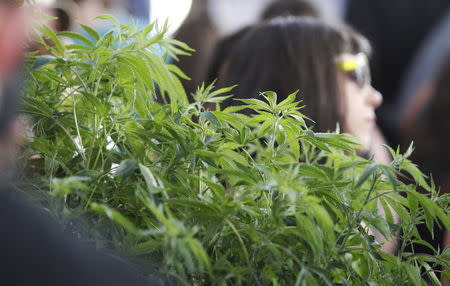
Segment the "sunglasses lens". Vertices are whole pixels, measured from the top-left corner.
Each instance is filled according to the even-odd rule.
[[[349,60],[342,61],[338,65],[339,69],[346,73],[349,78],[355,82],[360,88],[365,88],[371,85],[371,78],[370,71],[367,58],[364,54],[361,53],[356,55],[356,58]]]
[[[371,78],[370,69],[367,57],[363,54],[359,54],[358,56],[360,59],[360,63],[359,67],[362,79],[361,78],[361,82],[362,86],[367,87],[369,87],[371,84]]]
[[[367,73],[367,68],[360,66],[355,72],[357,76],[357,84],[362,88],[366,87],[366,86],[370,85],[370,77],[368,71]]]

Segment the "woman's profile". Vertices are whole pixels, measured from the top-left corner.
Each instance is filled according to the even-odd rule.
[[[382,103],[382,95],[371,86],[368,58],[371,51],[369,42],[362,36],[345,26],[334,26],[313,18],[303,17],[279,17],[250,28],[233,47],[229,57],[222,66],[219,73],[218,85],[223,86],[237,85],[234,91],[235,96],[227,101],[224,105],[236,105],[240,102],[232,99],[244,99],[258,97],[262,91],[273,91],[277,93],[280,100],[299,89],[298,98],[306,107],[301,111],[315,121],[314,130],[319,132],[334,131],[339,126],[343,131],[356,137],[363,146],[359,154],[363,156],[373,156],[376,162],[388,164],[390,160],[389,156],[383,146],[384,140],[377,127],[375,111]],[[383,250],[393,253],[396,248],[396,241],[391,241],[384,244]],[[378,241],[384,241],[382,237],[376,234]]]
[[[315,120],[314,128],[318,131],[334,131],[338,123],[343,131],[357,137],[364,147],[364,152],[373,151],[377,134],[375,110],[382,102],[382,95],[371,86],[368,59],[370,52],[370,46],[367,40],[347,27],[336,27],[312,18],[280,17],[261,24],[251,29],[239,40],[219,73],[218,84],[222,86],[238,85],[234,90],[235,98],[251,98],[258,97],[261,91],[275,91],[281,99],[299,89],[298,99],[303,101],[305,114]],[[236,100],[230,101],[226,104],[237,104]]]

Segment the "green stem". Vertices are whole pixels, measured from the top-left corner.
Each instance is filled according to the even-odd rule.
[[[239,233],[233,224],[226,218],[225,217],[225,222],[229,225],[237,237],[241,246],[249,269],[252,269],[252,267],[247,249],[243,240]],[[253,276],[254,274],[255,281],[256,281],[258,285],[262,286],[262,285],[254,271],[252,271]]]
[[[352,232],[352,229],[359,219],[360,216],[365,207],[370,200],[370,195],[374,192],[376,184],[377,183],[380,176],[377,176],[373,181],[371,185],[370,189],[367,195],[363,204],[357,214],[351,218],[349,218],[348,213],[349,212],[345,212],[346,218],[347,223],[348,221],[348,228],[349,228],[345,234],[344,238],[343,238],[341,246],[340,245],[339,253],[342,253],[345,245]]]

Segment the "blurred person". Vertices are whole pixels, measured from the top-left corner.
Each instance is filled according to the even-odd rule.
[[[73,1],[62,0],[64,1],[55,1],[50,3],[39,1],[33,4],[33,8],[43,14],[52,18],[43,17],[39,15],[38,18],[40,23],[48,26],[55,32],[67,31],[71,28],[72,22],[72,14],[75,7]]]
[[[319,13],[315,8],[310,1],[304,0],[274,0],[263,11],[259,21],[261,22],[269,20],[273,18],[285,16],[296,16],[300,17],[302,16],[319,17]],[[205,78],[206,83],[211,83],[220,78],[219,72],[228,57],[234,46],[251,28],[251,26],[247,26],[235,33],[221,39],[216,45]]]
[[[20,7],[20,3],[14,5],[13,1],[6,2],[2,1],[0,4],[0,180],[8,178],[11,171],[11,165],[15,148],[15,139],[18,138],[18,125],[14,119],[17,111],[17,103],[20,99],[15,96],[7,96],[16,90],[19,81],[18,79],[20,72],[20,64],[22,60],[24,44],[27,38],[27,28],[29,15],[25,9]]]
[[[251,28],[234,47],[222,70],[218,83],[219,87],[237,85],[233,92],[235,96],[224,103],[225,107],[240,103],[234,99],[257,98],[262,91],[275,91],[280,101],[285,99],[288,95],[298,90],[297,100],[301,100],[305,107],[302,111],[305,115],[315,120],[314,128],[316,132],[334,131],[338,123],[343,131],[356,137],[364,148],[358,152],[363,156],[374,156],[375,161],[387,164],[391,159],[381,145],[384,141],[377,127],[375,111],[382,103],[382,95],[371,86],[368,59],[371,50],[369,42],[362,36],[347,27],[331,25],[317,19],[306,17],[279,17]],[[396,251],[396,239],[386,242],[380,234],[375,233],[377,241],[384,242],[383,250],[392,253]]]
[[[2,204],[0,211],[0,227],[2,231],[0,238],[0,251],[2,255],[0,262],[0,285],[64,285],[68,286],[97,285],[159,285],[151,281],[145,282],[139,274],[129,265],[116,258],[90,249],[59,231],[58,227],[53,223],[41,212],[27,205],[19,196],[18,192],[12,190],[9,179],[4,176],[4,172],[12,168],[11,162],[14,156],[14,133],[17,107],[23,83],[20,76],[27,31],[27,15],[25,7],[15,4],[21,1],[0,1],[0,8],[0,181],[0,200]]]
[[[56,7],[51,9],[51,15],[57,18],[52,26],[53,30],[57,32],[69,30],[71,25],[71,20],[69,14],[69,12],[61,7]]]
[[[369,42],[362,36],[347,27],[333,26],[314,18],[280,17],[259,25],[248,31],[234,48],[221,72],[223,76],[217,83],[221,86],[238,85],[234,90],[235,98],[257,98],[261,91],[275,91],[280,101],[298,89],[298,98],[305,106],[303,113],[316,121],[314,127],[317,132],[333,131],[339,123],[343,131],[356,137],[365,149],[360,151],[361,155],[373,153],[379,162],[388,163],[390,159],[385,152],[380,151],[381,134],[377,129],[375,111],[382,103],[382,95],[371,86],[368,60],[371,50]],[[395,242],[385,243],[385,250],[391,252],[395,251]],[[229,100],[227,105],[238,104]],[[378,240],[383,241],[379,235]]]
[[[70,30],[72,23],[72,15],[70,11],[72,11],[74,7],[70,5],[71,1],[64,1],[62,2],[57,2],[49,4],[39,2],[35,3],[33,7],[38,10],[42,11],[42,13],[51,17],[54,17],[54,19],[47,19],[44,17],[37,16],[43,19],[39,19],[39,24],[46,25],[54,32],[56,33]],[[35,40],[36,41],[29,41],[27,51],[32,52],[37,52],[37,55],[49,55],[52,53],[43,45]],[[43,35],[41,35],[42,38],[49,47],[54,45],[53,41],[52,41]]]
[[[96,19],[97,16],[104,14],[109,14],[117,18],[121,24],[127,24],[143,28],[148,24],[148,19],[145,18],[135,17],[128,12],[127,6],[127,2],[122,0],[68,0],[74,2],[76,5],[73,14],[72,29],[84,33],[77,24],[81,23],[92,27],[95,29],[102,35],[109,31],[113,25],[110,22]]]
[[[450,5],[450,1],[446,0],[395,0],[347,0],[345,21],[368,38],[373,45],[375,53],[371,62],[371,68],[373,72],[373,85],[384,94],[385,101],[377,112],[380,126],[390,143],[396,145],[400,143],[394,123],[396,115],[399,111],[394,105],[397,99],[401,83],[406,71],[423,40],[444,15]]]
[[[192,56],[180,59],[178,65],[187,75],[191,77],[191,80],[182,80],[184,86],[188,94],[195,92],[196,88],[204,81],[211,82],[217,75],[217,69],[221,63],[221,58],[224,58],[233,41],[245,30],[247,25],[252,25],[260,21],[283,15],[300,15],[318,16],[319,12],[315,8],[308,0],[270,0],[246,1],[245,4],[221,0],[194,0],[192,6],[190,13],[186,20],[175,35],[175,38],[187,44],[196,50]]]
[[[62,0],[58,1],[54,1],[49,3],[36,2],[33,7],[39,6],[44,14],[56,18],[54,19],[49,19],[43,23],[47,25],[55,32],[67,31],[71,29],[73,18],[73,14],[75,7],[75,3],[71,0]]]
[[[450,121],[447,116],[450,106],[450,46],[443,61],[444,63],[437,74],[433,84],[423,94],[422,104],[419,110],[415,113],[415,117],[410,118],[410,128],[405,134],[403,139],[405,144],[414,141],[415,149],[412,156],[413,160],[420,166],[422,171],[426,174],[432,174],[432,178],[442,193],[450,194]],[[450,247],[450,233],[436,226],[432,235],[424,224],[418,225],[418,229],[421,234],[423,240],[429,243],[436,249],[445,249]],[[424,247],[421,243],[413,246],[416,253],[424,253],[432,255],[428,247]]]
[[[174,36],[176,39],[185,43],[196,51],[189,57],[182,57],[176,65],[187,74],[192,80],[187,80],[181,79],[182,82],[187,94],[190,94],[194,92],[204,79],[213,51],[215,44],[220,37],[219,32],[217,28],[210,17],[208,10],[208,0],[193,0],[191,9],[186,19]]]
[[[221,72],[222,68],[225,64],[234,46],[244,37],[247,32],[251,30],[252,26],[248,26],[243,28],[237,32],[229,36],[223,38],[218,41],[211,56],[211,59],[207,69],[206,75],[204,79],[204,83],[211,84],[222,77]]]
[[[450,8],[441,22],[437,25],[426,39],[411,64],[401,86],[400,92],[395,104],[396,115],[395,120],[395,126],[399,133],[404,137],[410,138],[410,131],[413,130],[414,122],[417,118],[418,114],[424,107],[430,99],[428,98],[433,95],[434,82],[440,70],[445,62],[445,58],[450,49]]]
[[[101,30],[104,24],[105,23],[94,19],[98,16],[104,14],[111,14],[115,16],[124,14],[122,7],[118,7],[113,0],[71,0],[75,3],[74,16],[74,25],[81,23],[86,25],[93,26]],[[76,29],[73,26],[72,29]]]
[[[395,119],[395,126],[403,146],[407,146],[413,141],[415,145],[414,160],[426,174],[431,174],[434,181],[443,193],[450,193],[450,171],[449,167],[450,157],[447,151],[449,144],[449,125],[445,115],[450,108],[448,98],[450,91],[450,47],[449,43],[450,33],[450,9],[446,15],[427,38],[414,59],[404,80],[394,108],[397,112]],[[418,229],[423,239],[436,248],[444,249],[450,247],[450,232],[435,227],[433,236],[425,225],[419,225]],[[428,248],[416,243],[413,248],[419,253],[433,254]],[[449,285],[449,281],[445,281],[443,285]]]
[[[114,28],[114,24],[110,21],[101,19],[96,19],[98,16],[106,14],[114,16],[120,24],[129,25],[140,30],[144,29],[148,24],[148,19],[135,17],[128,12],[126,2],[122,0],[64,0],[76,3],[75,4],[71,24],[72,22],[71,30],[80,33],[89,39],[93,40],[92,36],[82,28],[79,24],[87,25],[97,31],[100,36],[103,36]],[[76,44],[85,45],[82,41],[75,41]]]
[[[300,90],[298,98],[303,100],[306,115],[317,121],[316,130],[322,132],[334,130],[339,122],[344,131],[356,136],[368,151],[371,147],[371,136],[376,127],[375,109],[382,103],[382,95],[371,87],[367,56],[370,54],[370,45],[366,39],[346,27],[336,27],[312,18],[280,17],[256,26],[246,33],[234,47],[226,63],[222,68],[222,76],[217,83],[222,86],[238,85],[234,90],[235,98],[251,98],[258,97],[260,91],[275,91],[281,100],[296,90]]]

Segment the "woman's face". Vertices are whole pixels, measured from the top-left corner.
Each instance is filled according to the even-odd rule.
[[[367,59],[364,54],[343,54],[338,59],[338,68],[341,72],[339,74],[344,99],[343,110],[343,124],[344,132],[348,133],[354,136],[364,145],[367,150],[370,146],[371,140],[376,124],[376,120],[375,109],[381,105],[382,101],[382,95],[370,85],[370,74]]]

